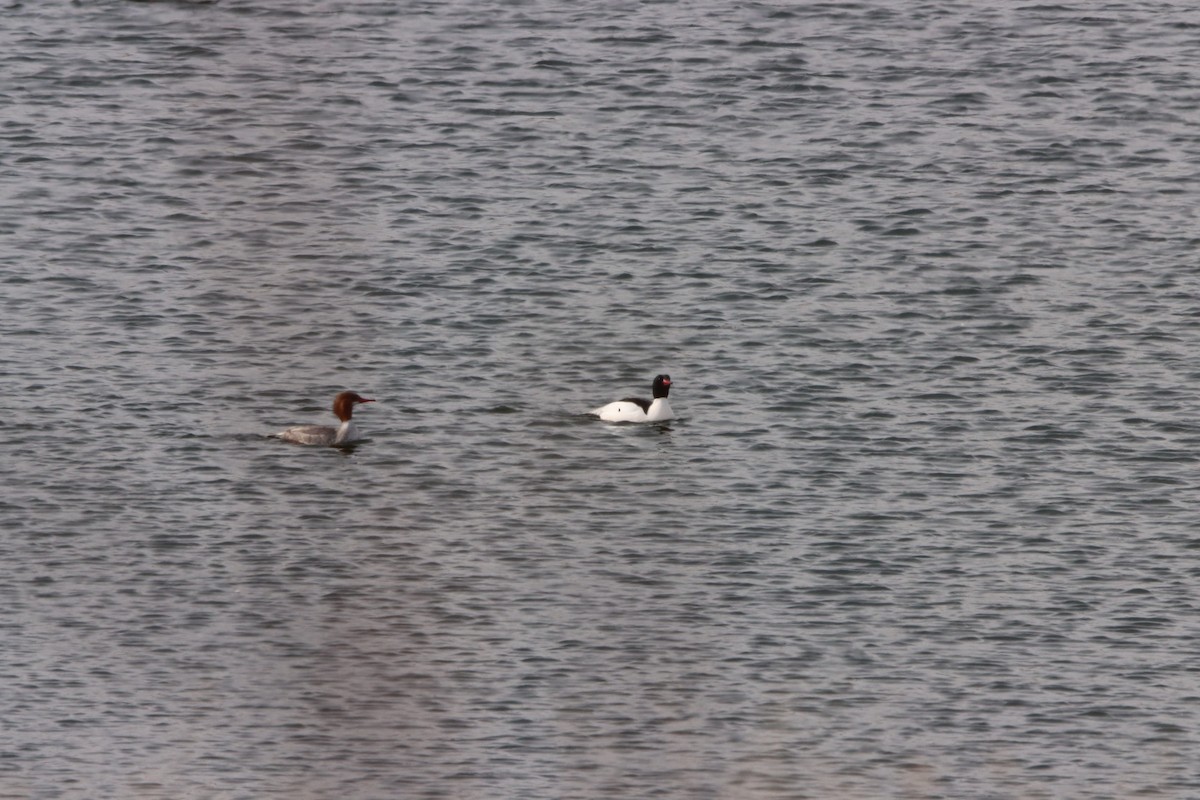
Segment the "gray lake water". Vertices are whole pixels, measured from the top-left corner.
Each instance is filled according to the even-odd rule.
[[[8,423],[0,443],[0,798],[439,798],[477,800],[1004,798],[1192,798],[1200,796],[1200,423],[1200,227],[1200,11],[1191,3],[862,2],[251,2],[47,2],[8,3],[0,27],[0,371]],[[290,446],[265,435],[290,424],[331,422],[330,399],[343,388],[378,398],[355,417],[370,439],[348,450]],[[675,422],[607,426],[585,411],[648,387],[655,373],[671,373]]]

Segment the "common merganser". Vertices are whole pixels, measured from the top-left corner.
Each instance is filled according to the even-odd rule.
[[[674,417],[668,398],[671,381],[669,375],[657,375],[652,384],[653,400],[631,397],[609,403],[590,412],[606,422],[653,422],[669,420]]]
[[[358,431],[352,420],[353,407],[357,404],[375,402],[374,399],[365,398],[352,391],[343,391],[334,398],[332,409],[342,424],[338,427],[315,425],[305,425],[292,427],[271,435],[284,441],[305,445],[338,446],[348,444],[360,438]]]

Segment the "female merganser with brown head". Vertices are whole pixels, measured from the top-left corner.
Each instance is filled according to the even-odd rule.
[[[654,422],[670,420],[674,417],[668,398],[671,381],[669,375],[657,375],[652,384],[652,400],[633,397],[611,402],[590,412],[602,420],[608,422]]]
[[[341,425],[336,428],[331,426],[305,425],[289,428],[272,435],[284,441],[305,445],[338,446],[348,444],[361,438],[352,420],[353,408],[355,404],[376,402],[372,399],[365,398],[352,391],[344,391],[335,396],[333,403],[333,412],[341,421]]]

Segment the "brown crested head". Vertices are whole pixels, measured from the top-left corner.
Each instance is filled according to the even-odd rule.
[[[375,399],[365,398],[352,391],[344,391],[336,395],[333,404],[333,413],[343,422],[350,420],[352,416],[354,404],[374,402]]]

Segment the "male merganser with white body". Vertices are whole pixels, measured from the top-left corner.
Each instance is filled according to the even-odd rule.
[[[654,422],[670,420],[674,417],[668,398],[671,381],[669,375],[657,375],[652,384],[652,400],[631,397],[609,403],[594,410],[590,412],[602,420],[608,422]]]
[[[355,404],[376,402],[372,399],[364,398],[354,392],[344,391],[335,396],[333,403],[333,412],[341,421],[341,425],[337,427],[316,425],[304,425],[289,428],[272,435],[284,441],[305,445],[338,446],[348,444],[361,438],[352,420],[353,408]]]

